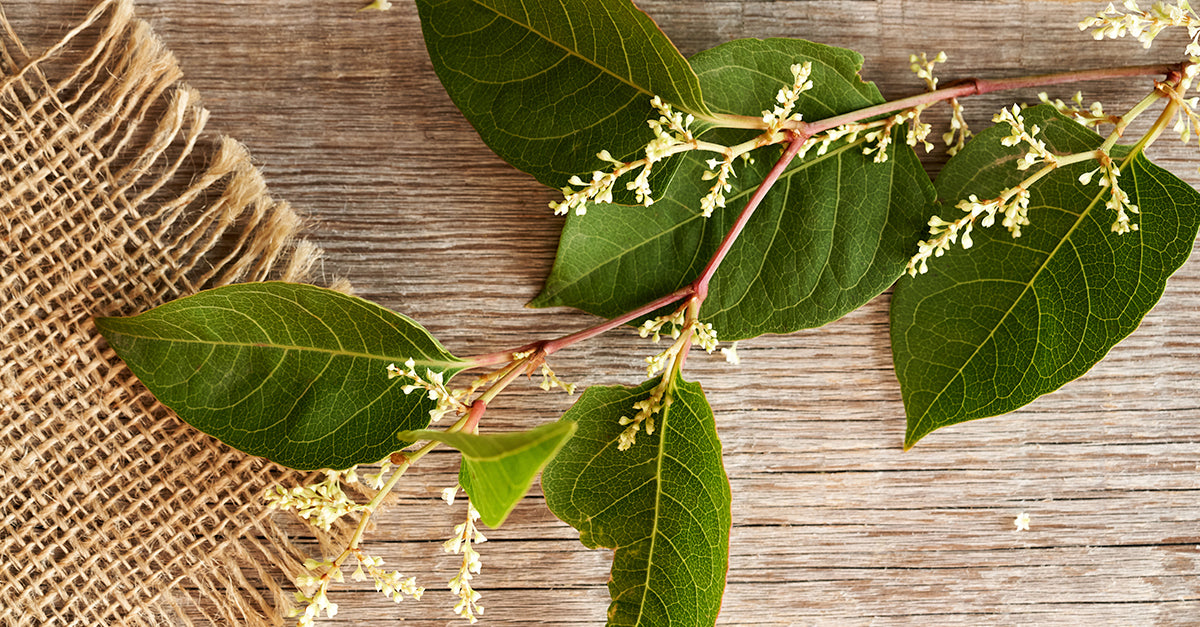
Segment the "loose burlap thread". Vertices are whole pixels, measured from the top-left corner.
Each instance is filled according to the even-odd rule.
[[[231,449],[185,425],[152,398],[97,334],[92,316],[130,315],[201,289],[244,280],[304,280],[319,254],[315,247],[296,238],[302,222],[286,204],[271,199],[262,178],[239,143],[203,134],[207,117],[194,91],[181,83],[178,65],[144,22],[134,19],[130,0],[104,0],[57,44],[42,52],[27,51],[0,10],[0,319],[0,625],[281,624],[278,608],[291,586],[280,573],[303,557],[262,505],[261,494],[270,483],[297,483],[303,477]]]

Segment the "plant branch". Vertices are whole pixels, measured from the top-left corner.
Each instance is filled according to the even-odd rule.
[[[483,367],[507,362],[513,360],[513,355],[532,350],[539,350],[544,357],[578,342],[591,338],[623,325],[663,307],[680,301],[695,293],[691,284],[617,317],[568,335],[549,340],[539,340],[513,350],[504,351],[467,358],[468,368]]]
[[[800,131],[809,136],[840,126],[915,107],[953,99],[1017,89],[1127,77],[1164,75],[1168,76],[1181,73],[1189,62],[1169,64],[1153,64],[1042,74],[1001,79],[966,78],[951,82],[947,87],[884,103],[813,122],[793,121],[786,123],[784,127]],[[762,129],[767,126],[759,116],[720,115],[710,121],[727,128]]]
[[[1025,88],[1049,86],[1058,84],[1137,76],[1170,75],[1183,71],[1184,63],[1170,64],[1157,64],[1045,74],[994,80],[990,79],[970,78],[955,81],[947,87],[829,118],[805,125],[810,135],[846,124],[914,107],[952,99]]]
[[[706,298],[710,281],[757,208],[775,183],[809,138],[824,131],[896,112],[958,98],[1010,90],[1059,84],[1126,77],[1164,75],[1169,78],[1181,76],[1188,62],[1172,64],[1155,64],[1043,74],[1002,79],[967,78],[955,81],[947,87],[884,103],[813,122],[789,121],[783,126],[787,144],[783,154],[756,190],[700,275],[690,284],[617,317],[567,335],[552,339],[535,341],[513,350],[484,354],[465,359],[469,368],[487,367],[509,362],[517,364],[513,355],[535,350],[539,359],[579,342],[599,335],[644,316],[663,307],[690,297],[700,303]],[[718,115],[706,120],[728,128],[765,129],[762,118],[732,115]],[[514,379],[520,368],[513,368],[504,378],[501,389]],[[484,399],[478,413],[482,414],[488,400]],[[692,144],[688,149],[709,148]],[[754,141],[761,145],[763,141],[759,138]]]
[[[594,337],[644,316],[663,307],[690,297],[701,303],[706,298],[709,283],[712,277],[764,197],[798,153],[809,136],[800,131],[787,130],[788,144],[782,155],[747,202],[741,213],[700,275],[690,284],[622,315],[577,332],[550,340],[540,340],[512,350],[480,355],[465,359],[469,368],[484,367],[513,361],[514,355],[533,350],[540,353],[542,358],[578,342]]]
[[[1160,85],[1160,91],[1169,99],[1163,110],[1147,132],[1133,147],[1122,163],[1123,168],[1133,159],[1156,141],[1178,111],[1183,95],[1184,86],[1180,80],[1176,80],[1173,86]]]

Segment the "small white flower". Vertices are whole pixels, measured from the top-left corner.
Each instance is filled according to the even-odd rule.
[[[390,10],[393,6],[389,0],[373,0],[371,3],[360,8],[359,11],[376,10],[383,11]]]
[[[1017,531],[1028,531],[1030,527],[1031,516],[1026,512],[1022,512],[1013,520]]]
[[[776,100],[779,104],[769,111],[762,111],[763,122],[767,125],[766,134],[770,135],[780,130],[785,122],[792,120],[801,120],[802,116],[798,113],[793,113],[795,107],[801,94],[813,88],[813,82],[809,79],[812,67],[811,62],[792,64],[790,70],[793,75],[793,84],[789,87],[780,88],[776,96]]]
[[[459,615],[473,624],[478,620],[477,615],[483,615],[483,607],[478,605],[481,595],[470,586],[474,574],[478,574],[481,569],[480,555],[472,545],[486,542],[486,538],[476,528],[475,523],[480,517],[478,511],[468,502],[468,516],[466,522],[455,526],[453,537],[444,544],[444,551],[451,553],[464,555],[457,575],[449,581],[450,589],[459,599],[453,610]]]
[[[736,365],[740,365],[740,358],[737,352],[738,344],[737,342],[733,342],[731,346],[720,349],[727,362]]]

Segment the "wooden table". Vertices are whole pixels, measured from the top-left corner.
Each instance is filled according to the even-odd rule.
[[[1200,265],[1192,263],[1171,280],[1163,300],[1136,332],[1082,379],[1012,415],[939,430],[907,454],[900,450],[905,419],[888,347],[887,294],[827,328],[742,342],[740,368],[703,356],[688,361],[689,377],[703,382],[717,417],[734,497],[731,560],[721,625],[894,624],[1195,624],[1200,621],[1200,403],[1195,374],[1200,365]],[[571,310],[525,310],[551,266],[561,223],[545,206],[556,194],[503,163],[486,148],[447,98],[431,68],[412,3],[398,0],[391,12],[355,12],[364,0],[139,0],[139,11],[169,46],[213,113],[209,126],[247,144],[277,198],[289,200],[311,219],[310,237],[327,251],[320,279],[349,278],[360,295],[416,318],[458,355],[491,352],[588,326],[594,318]],[[1174,36],[1147,53],[1134,41],[1096,43],[1074,25],[1099,3],[864,0],[699,1],[649,0],[639,3],[687,55],[737,37],[798,37],[856,49],[867,56],[863,74],[891,98],[921,90],[908,68],[909,52],[948,52],[943,78],[994,77],[1176,59],[1184,40]],[[489,625],[601,624],[606,607],[609,552],[587,550],[547,510],[536,486],[502,529],[490,531],[478,584]],[[455,454],[427,457],[371,534],[368,549],[431,588],[424,600],[395,605],[363,584],[345,584],[332,593],[342,612],[327,624],[375,625],[402,619],[414,626],[453,624],[445,583],[456,567],[439,546],[461,514],[435,500],[440,488],[454,484]],[[556,372],[581,386],[637,383],[651,346],[624,329],[555,356]],[[523,383],[504,396],[486,418],[488,430],[526,428],[558,418],[570,400]],[[33,46],[62,34],[74,9],[87,2],[25,3],[4,3]],[[1198,184],[1196,148],[1162,140],[1151,157],[1192,184]],[[1110,81],[1081,87],[1115,112],[1144,95],[1147,82]],[[970,99],[969,118],[978,129],[1006,102],[1036,100],[1035,91]],[[1023,511],[1031,516],[1030,531],[1015,532],[1014,518]],[[941,149],[926,157],[932,172],[947,159]],[[1068,99],[1073,86],[1051,93]]]

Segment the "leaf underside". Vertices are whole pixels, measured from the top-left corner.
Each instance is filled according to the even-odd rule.
[[[697,114],[706,113],[697,78],[685,59],[651,19],[627,0],[565,0],[553,3],[531,3],[520,0],[416,0],[425,39],[434,68],[451,98],[490,148],[515,167],[534,176],[541,183],[559,189],[573,175],[603,167],[595,153],[604,148],[620,159],[631,155],[652,137],[645,122],[653,110],[649,102],[654,94],[684,110]]]
[[[712,413],[699,384],[678,381],[673,402],[660,417],[655,434],[638,433],[636,443],[628,450],[619,452],[620,417],[632,415],[633,403],[646,398],[657,379],[636,387],[590,387],[563,419],[578,422],[578,431],[543,472],[542,484],[548,506],[555,515],[579,530],[581,542],[588,546],[614,548],[608,625],[654,627],[677,625],[714,625],[720,606],[728,562],[731,496]]]
[[[1078,176],[1096,166],[1094,161],[1061,168],[1030,188],[1029,224],[1015,240],[1001,225],[973,230],[974,245],[969,251],[956,247],[942,257],[930,261],[928,274],[903,278],[896,287],[891,309],[892,349],[908,418],[906,448],[936,428],[1012,411],[1084,374],[1136,327],[1161,296],[1167,279],[1189,256],[1200,220],[1200,193],[1140,155],[1121,171],[1120,184],[1141,211],[1137,231],[1119,235],[1110,229],[1116,214],[1105,207],[1107,188],[1079,183]],[[986,129],[947,164],[936,181],[944,219],[957,219],[955,202],[972,194],[987,200],[1027,176],[1014,167],[1023,149],[1000,145],[1009,126]],[[1101,137],[1058,114],[1046,105],[1024,111],[1027,127],[1037,123],[1051,152],[1062,154],[1092,150],[1102,143]]]
[[[420,391],[405,395],[401,388],[410,381],[402,377],[388,380],[387,365],[413,359],[422,375],[428,368],[450,377],[464,366],[414,321],[364,300],[326,289],[307,285],[273,282],[233,285],[205,291],[129,318],[96,318],[96,325],[112,347],[157,399],[191,425],[237,449],[298,470],[339,469],[380,460],[405,445],[395,434],[425,427],[435,403]]]
[[[520,499],[526,494],[536,475],[555,455],[576,430],[576,423],[568,421],[557,421],[523,432],[480,435],[429,430],[402,433],[399,437],[406,440],[432,439],[451,446],[462,453],[460,482],[485,524],[493,528],[500,526]]]
[[[733,340],[823,325],[852,311],[883,291],[900,275],[909,254],[908,244],[921,232],[933,194],[932,185],[911,148],[901,141],[890,149],[888,162],[878,164],[857,145],[836,147],[821,157],[813,149],[806,158],[793,163],[771,190],[713,278],[700,318],[713,324],[722,339]],[[568,305],[609,319],[690,283],[707,264],[753,191],[782,152],[776,147],[756,152],[754,164],[738,164],[726,207],[705,220],[698,205],[713,183],[701,180],[711,153],[687,153],[674,158],[680,162],[667,185],[656,188],[653,206],[590,205],[587,215],[567,217],[555,264],[542,293],[530,304],[537,307]],[[876,88],[858,77],[862,57],[851,51],[798,40],[735,40],[694,56],[692,60],[709,107],[716,112],[756,116],[773,104],[778,89],[791,84],[790,65],[811,60],[813,89],[803,94],[797,108],[807,120],[819,120],[883,101]],[[708,132],[703,138],[728,143],[746,140],[745,132],[722,130]]]

